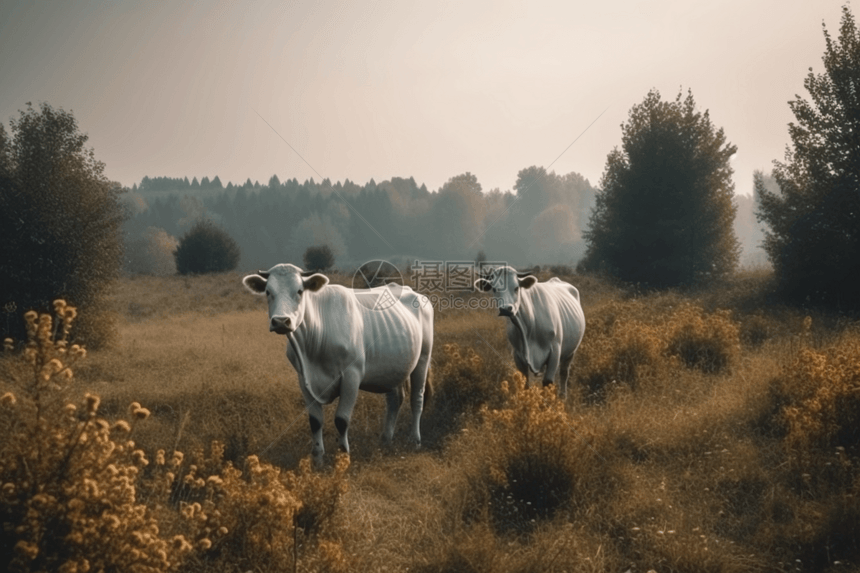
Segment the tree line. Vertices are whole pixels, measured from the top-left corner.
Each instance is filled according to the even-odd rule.
[[[357,264],[375,258],[472,261],[480,250],[491,260],[505,260],[515,264],[576,262],[584,249],[582,234],[597,190],[578,173],[559,175],[538,166],[520,170],[513,192],[495,189],[485,193],[476,176],[468,172],[451,178],[434,193],[411,178],[395,177],[377,184],[373,179],[362,185],[347,180],[340,182],[289,179],[282,182],[274,175],[265,186],[230,186],[217,194],[197,195],[180,191],[150,199],[141,191],[129,193],[126,199],[131,214],[123,229],[131,241],[155,226],[176,237],[187,231],[196,219],[206,218],[220,226],[239,244],[243,268],[266,267],[283,262],[301,264],[303,254],[309,246],[328,245],[339,265]],[[167,178],[143,178],[150,182]]]

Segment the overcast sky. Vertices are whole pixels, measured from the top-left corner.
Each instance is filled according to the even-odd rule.
[[[485,189],[511,189],[521,168],[538,164],[562,174],[577,171],[597,186],[611,148],[620,145],[621,125],[632,105],[640,103],[653,87],[667,100],[690,88],[697,103],[739,148],[734,160],[736,193],[751,193],[754,169],[770,170],[773,160],[783,158],[791,114],[786,102],[798,94],[807,97],[802,83],[810,67],[821,73],[824,45],[822,22],[837,37],[843,0],[737,0],[694,3],[689,0],[404,2],[181,2],[0,0],[0,116],[5,124],[30,100],[72,110],[110,178],[129,186],[146,176],[215,177],[241,184],[247,177],[265,184],[270,177],[364,182],[411,176],[435,191],[449,178],[470,170]],[[593,125],[564,153],[565,149],[594,121]],[[298,157],[278,134],[308,162]]]

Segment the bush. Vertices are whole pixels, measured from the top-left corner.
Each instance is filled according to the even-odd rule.
[[[563,403],[552,387],[526,387],[524,377],[516,372],[512,384],[503,381],[504,404],[500,409],[481,408],[479,427],[468,429],[457,441],[454,454],[465,456],[458,465],[467,469],[467,485],[462,517],[468,523],[487,520],[499,534],[530,534],[543,523],[562,513],[569,516],[597,501],[596,490],[608,491],[609,482],[594,446],[594,431],[566,413]]]
[[[192,227],[181,239],[178,247],[175,252],[176,269],[181,274],[199,274],[225,272],[235,269],[238,264],[240,256],[239,248],[235,241],[222,229],[207,220],[199,220]]]
[[[730,318],[731,311],[721,310],[706,315],[701,307],[684,303],[672,317],[667,330],[667,350],[669,355],[677,358],[689,368],[694,368],[707,373],[718,373],[727,370],[735,361],[740,353],[740,326]]]
[[[588,333],[576,355],[573,372],[585,392],[587,402],[603,401],[614,384],[624,384],[633,389],[646,379],[662,374],[666,366],[663,354],[663,338],[659,329],[635,318],[635,303],[610,303],[589,317]]]
[[[622,384],[637,390],[645,381],[665,378],[670,369],[682,366],[710,373],[724,372],[734,364],[740,354],[740,326],[730,318],[730,311],[719,311],[708,314],[699,306],[687,303],[682,304],[673,311],[669,310],[652,314],[653,310],[635,301],[623,303],[611,302],[590,315],[588,332],[576,356],[574,374],[586,393],[586,401],[603,401],[614,384]]]
[[[92,348],[109,341],[113,325],[98,309],[113,280],[118,278],[122,262],[121,224],[125,214],[118,196],[123,191],[119,184],[108,181],[104,174],[105,165],[96,159],[93,150],[84,148],[88,136],[79,132],[76,120],[70,112],[55,109],[44,102],[37,111],[29,103],[18,119],[11,121],[12,140],[8,139],[4,128],[0,124],[0,303],[8,312],[6,320],[0,321],[0,337],[9,336],[21,341],[26,335],[26,327],[20,316],[26,309],[49,312],[52,300],[62,297],[82,310],[82,317],[76,325],[76,336]]]
[[[313,271],[324,271],[334,265],[335,258],[332,249],[327,245],[308,247],[303,256],[303,262],[306,270]]]
[[[298,472],[285,472],[248,455],[241,470],[224,460],[224,446],[214,441],[209,458],[197,450],[187,457],[175,450],[169,455],[162,449],[149,456],[132,441],[137,424],[150,417],[150,411],[134,401],[129,408],[129,421],[117,420],[112,423],[99,416],[100,397],[88,393],[76,404],[67,400],[76,363],[87,355],[84,347],[69,344],[69,332],[78,312],[61,300],[55,301],[56,323],[51,316],[30,311],[25,316],[28,339],[22,352],[15,353],[12,339],[4,339],[4,355],[0,365],[0,536],[0,571],[137,571],[154,573],[175,570],[182,565],[201,570],[229,570],[241,563],[241,570],[282,571],[287,563],[301,562],[304,570],[348,571],[348,560],[336,538],[335,517],[347,488],[348,455],[338,455],[332,473],[311,473],[309,457],[301,461]],[[303,542],[297,553],[295,542],[301,532]]]
[[[179,243],[177,239],[170,235],[163,229],[155,227],[148,227],[138,239],[131,240],[127,243],[124,269],[127,273],[161,276],[172,275],[176,273],[176,264],[174,255]]]
[[[428,444],[441,443],[443,437],[459,430],[467,420],[476,414],[483,405],[495,407],[502,403],[501,382],[513,373],[508,364],[500,360],[485,361],[473,348],[463,350],[457,343],[449,343],[436,350],[436,363],[432,371],[433,379],[433,396],[428,402],[428,412],[422,419],[422,435]]]
[[[788,365],[774,382],[779,388],[777,392],[789,400],[780,413],[787,430],[786,440],[791,449],[802,456],[804,452],[816,451],[829,452],[835,447],[855,449],[860,443],[860,335],[854,332],[847,334],[832,347],[819,351],[806,347],[801,349],[792,364]]]
[[[55,328],[51,316],[30,311],[25,316],[28,340],[25,350],[6,366],[13,390],[0,396],[0,484],[0,521],[5,542],[0,547],[0,568],[6,571],[93,571],[112,570],[165,571],[173,569],[192,548],[183,536],[168,537],[159,533],[159,523],[152,509],[138,500],[135,484],[149,461],[130,439],[135,423],[149,416],[149,411],[137,405],[130,411],[132,422],[118,421],[112,425],[98,416],[99,397],[88,393],[77,406],[62,398],[73,376],[71,367],[87,353],[78,345],[68,346],[68,334],[77,311],[59,299],[55,304],[58,322]],[[4,341],[6,352],[13,350],[11,338]]]
[[[195,552],[187,560],[203,570],[228,570],[237,567],[262,571],[283,571],[286,564],[301,562],[304,570],[338,571],[347,569],[347,560],[338,543],[332,540],[333,518],[347,489],[345,473],[349,466],[349,455],[338,454],[333,473],[326,475],[311,472],[310,457],[301,460],[299,472],[285,472],[269,464],[263,463],[254,455],[246,457],[243,471],[223,460],[223,445],[214,441],[209,459],[200,452],[193,454],[191,464],[182,466],[185,474],[164,463],[163,453],[159,452],[159,476],[153,481],[160,481],[179,498],[178,503],[189,536],[194,539]],[[301,539],[304,549],[294,547],[296,539]]]

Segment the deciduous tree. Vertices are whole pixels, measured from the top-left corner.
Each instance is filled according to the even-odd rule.
[[[789,133],[792,143],[786,150],[784,163],[775,160],[773,172],[779,191],[770,190],[760,173],[755,179],[756,191],[760,198],[759,219],[767,224],[765,249],[773,265],[782,292],[795,300],[856,307],[858,302],[856,277],[860,274],[860,92],[860,39],[854,17],[848,7],[843,7],[839,38],[834,40],[825,27],[824,73],[814,74],[811,68],[804,82],[810,101],[798,96],[788,104],[797,121],[789,124]]]
[[[0,323],[0,334],[22,341],[27,333],[21,317],[25,310],[50,311],[54,299],[63,298],[83,312],[75,331],[77,337],[93,348],[106,341],[111,331],[111,322],[101,308],[102,298],[118,275],[122,264],[122,244],[121,227],[124,211],[119,198],[123,190],[119,184],[109,181],[104,174],[105,165],[96,159],[94,151],[85,147],[88,137],[80,132],[74,114],[43,103],[36,109],[29,102],[17,119],[10,120],[11,136],[0,125],[0,303],[6,312]]]
[[[729,160],[738,148],[726,141],[724,131],[713,126],[708,112],[698,112],[691,91],[685,99],[680,92],[674,101],[663,101],[658,91],[652,89],[641,104],[632,107],[627,122],[622,125],[622,147],[610,152],[585,237],[588,248],[583,264],[586,269],[602,268],[624,280],[660,287],[688,284],[732,272],[738,263],[739,248],[732,224],[734,217],[732,170]]]

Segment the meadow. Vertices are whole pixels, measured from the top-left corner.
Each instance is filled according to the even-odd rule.
[[[422,420],[423,447],[417,451],[406,440],[411,414],[404,403],[393,445],[380,447],[384,397],[362,392],[350,428],[351,457],[338,456],[332,406],[326,407],[326,466],[310,468],[311,439],[296,376],[285,356],[286,338],[268,332],[265,302],[242,289],[241,275],[123,278],[105,308],[116,319],[116,344],[84,355],[47,341],[43,325],[34,318],[32,351],[7,351],[1,362],[0,508],[6,541],[0,557],[13,570],[347,571],[492,572],[571,571],[860,571],[860,335],[855,322],[840,315],[782,307],[772,300],[767,271],[746,271],[727,282],[687,291],[644,292],[594,276],[561,276],[580,289],[587,325],[564,400],[516,375],[502,320],[491,310],[436,311],[432,398]],[[60,383],[66,365],[75,375]]]

